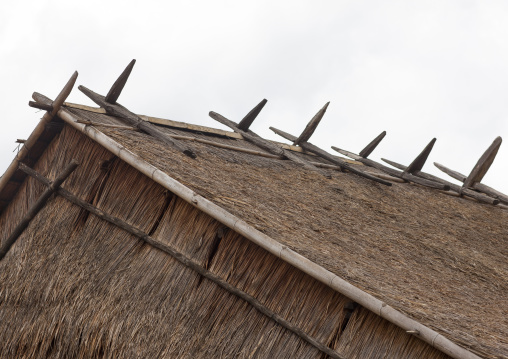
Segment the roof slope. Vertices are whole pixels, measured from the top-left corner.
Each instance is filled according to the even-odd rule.
[[[101,127],[101,131],[199,194],[241,218],[257,229],[425,325],[482,356],[492,358],[508,356],[508,246],[508,235],[505,229],[508,213],[495,207],[445,195],[437,191],[407,184],[395,184],[389,188],[353,175],[333,171],[331,179],[303,169],[291,162],[261,157],[195,142],[188,143],[199,157],[192,159],[171,149],[149,136],[139,132]],[[243,140],[165,127],[166,132],[211,140],[240,147],[258,149]],[[69,109],[72,113],[87,120],[112,124],[124,124],[119,120],[105,115],[77,109]]]

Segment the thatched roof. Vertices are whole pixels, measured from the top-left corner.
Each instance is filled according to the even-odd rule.
[[[502,357],[508,355],[508,281],[508,235],[506,231],[508,212],[495,207],[446,195],[438,191],[408,184],[396,184],[386,187],[350,174],[330,170],[331,179],[301,168],[290,162],[250,155],[195,142],[190,144],[199,157],[192,159],[172,150],[143,133],[102,127],[101,131],[196,192],[241,218],[257,229],[411,317],[458,343],[485,357]],[[195,137],[252,149],[257,148],[241,139],[166,127],[168,133]],[[96,122],[119,124],[123,123],[109,116],[77,109],[69,109],[78,117]]]
[[[508,290],[507,235],[503,225],[508,218],[508,212],[496,207],[446,195],[436,190],[413,185],[396,183],[387,187],[348,173],[328,170],[329,178],[290,162],[230,150],[193,141],[187,143],[198,156],[194,160],[141,132],[98,126],[100,131],[187,187],[236,216],[263,233],[458,344],[485,358],[502,358],[508,355],[507,294]],[[284,346],[296,346],[300,357],[319,356],[315,349],[280,331],[239,304],[217,294],[213,286],[202,289],[208,294],[190,292],[185,286],[189,281],[201,286],[199,277],[179,267],[170,267],[168,259],[145,248],[136,241],[126,241],[124,232],[97,221],[85,220],[81,211],[58,200],[48,205],[19,246],[12,249],[9,255],[23,258],[14,271],[1,261],[3,294],[16,293],[9,303],[34,321],[25,342],[41,340],[37,351],[57,356],[64,352],[82,356],[78,342],[50,343],[38,338],[45,332],[64,331],[69,338],[90,338],[89,333],[100,339],[96,346],[97,356],[108,351],[103,342],[115,347],[117,356],[129,352],[129,341],[145,356],[209,354],[241,355],[228,351],[228,341],[213,341],[207,338],[238,334],[238,339],[260,357],[282,355]],[[168,199],[142,176],[124,179],[123,192],[111,182],[103,188],[104,175],[89,163],[81,170],[97,180],[78,186],[76,179],[65,185],[85,196],[89,193],[106,193],[103,197],[86,198],[91,204],[95,201],[148,233],[161,234],[171,242],[187,238],[165,224],[177,219],[198,225],[204,220],[197,211],[180,205],[176,198]],[[319,302],[312,314],[302,310],[296,321],[327,344],[335,339],[318,330],[342,322],[339,311],[347,305],[347,298],[339,296],[324,285],[319,285],[309,291],[318,295],[308,300]],[[233,134],[160,121],[162,131],[255,150],[260,149]],[[170,312],[163,300],[170,296],[179,303],[174,319],[179,321],[177,338],[167,338],[165,332],[155,330]],[[121,120],[97,111],[68,106],[67,110],[77,118],[102,124],[125,125]],[[128,314],[133,303],[115,292],[128,286],[141,301],[146,292],[151,296],[143,318]],[[228,251],[220,252],[222,261],[207,263],[210,253],[200,253],[201,245],[181,242],[186,252],[210,265],[221,266],[217,271],[228,271]],[[299,291],[309,290],[310,283],[297,276],[291,279],[271,268],[276,278],[262,278],[283,292],[284,285],[302,286]],[[19,183],[13,192],[20,203],[30,203],[42,185]],[[132,338],[122,337],[122,326],[139,321],[139,336]],[[203,238],[212,242],[218,223],[208,223],[202,227]],[[114,337],[102,338],[101,322],[119,326]],[[132,202],[127,201],[118,208],[114,198],[125,195],[125,186],[133,189]],[[68,162],[70,154],[59,153],[50,145],[47,149],[58,163]],[[228,330],[223,327],[248,315],[253,327],[243,324]],[[254,256],[255,247],[232,248],[231,252]],[[365,310],[352,326],[367,325],[366,317],[375,315]],[[149,347],[147,335],[156,335],[155,342],[167,342],[169,346]],[[111,159],[111,153],[94,148],[93,158]],[[259,285],[259,279],[251,283],[240,275],[234,276],[240,286]],[[127,177],[127,169],[114,163],[117,178]],[[66,136],[79,149],[83,140],[69,132]],[[13,225],[2,220],[0,227],[3,236],[11,230]],[[41,170],[50,171],[56,163],[44,163],[35,163]],[[202,301],[215,297],[216,314]],[[14,343],[15,333],[3,332],[5,343]],[[9,353],[31,355],[17,344]],[[174,344],[193,336],[200,339],[188,342],[189,347]],[[172,208],[164,218],[153,208]],[[94,308],[116,308],[113,313],[101,311],[102,318]],[[397,351],[402,358],[410,346],[405,344]],[[202,233],[190,225],[182,230],[188,233]],[[73,271],[75,263],[86,269],[86,274]],[[41,236],[40,246],[34,254],[31,246]],[[326,162],[308,154],[297,153],[303,158]],[[76,333],[72,321],[77,321],[84,332]],[[220,313],[222,306],[237,308],[229,313]],[[107,244],[98,242],[107,227]],[[4,323],[11,318],[5,310],[0,310]],[[436,353],[420,352],[423,357],[439,357]],[[51,287],[65,289],[52,297]],[[21,286],[11,281],[21,277],[26,281]],[[333,301],[338,307],[336,314],[328,305]],[[190,348],[198,342],[209,349]],[[351,357],[368,357],[357,350]],[[87,276],[98,278],[96,283],[88,283]],[[6,213],[25,209],[7,207]],[[293,303],[292,313],[298,313],[298,303]],[[267,263],[259,262],[250,265],[271,267]],[[81,313],[79,319],[64,313]],[[265,346],[255,345],[263,340],[271,342]],[[200,321],[205,321],[204,329],[198,330]],[[38,253],[46,259],[34,261]],[[105,268],[107,275],[95,276]],[[57,231],[51,223],[61,223]],[[189,313],[200,313],[189,320]],[[165,283],[166,278],[174,278],[172,283]],[[124,322],[114,319],[123,316]]]

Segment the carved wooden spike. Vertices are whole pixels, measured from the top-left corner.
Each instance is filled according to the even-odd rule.
[[[42,110],[44,110],[48,112],[52,112],[54,106],[46,104],[33,101],[29,101],[29,106],[35,108]]]
[[[497,153],[502,142],[502,137],[497,137],[481,157],[469,175],[466,179],[464,183],[464,187],[469,188],[475,183],[481,181],[493,162]]]
[[[407,167],[403,165],[393,161],[383,158],[381,158],[381,160],[396,168],[405,171]]]
[[[267,102],[267,100],[263,99],[260,103],[251,110],[240,122],[237,127],[243,131],[247,131],[255,119],[263,108]]]
[[[105,101],[112,104],[116,103],[129,77],[134,65],[137,60],[133,59],[118,78],[113,85],[106,96]]]
[[[436,141],[436,138],[433,138],[425,148],[405,170],[408,173],[414,174],[417,171],[421,171]]]
[[[364,158],[367,158],[379,144],[386,135],[386,131],[384,131],[379,135],[372,141],[361,151],[360,151],[359,155]]]
[[[306,127],[299,137],[294,141],[294,145],[297,145],[303,142],[307,142],[310,138],[316,129],[324,115],[328,106],[331,102],[327,102],[316,114],[307,125]]]

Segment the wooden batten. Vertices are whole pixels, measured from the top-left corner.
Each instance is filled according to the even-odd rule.
[[[7,239],[3,243],[2,247],[0,249],[0,260],[4,258],[8,251],[23,232],[27,228],[31,221],[39,212],[44,206],[53,193],[57,191],[60,186],[70,175],[77,167],[79,164],[76,160],[72,160],[65,168],[60,175],[58,175],[54,181],[50,183],[49,187],[45,190],[29,210]],[[22,169],[27,166],[22,163],[20,163],[21,170]]]
[[[302,142],[298,144],[305,150],[313,153],[320,157],[325,159],[336,165],[340,166],[341,168],[357,175],[388,186],[392,185],[391,183],[376,176],[373,176],[363,171],[357,169],[353,167],[346,162],[330,154],[316,146],[308,142]],[[280,130],[273,127],[269,127],[273,132],[290,141],[295,141],[296,137],[290,134]]]
[[[238,128],[244,131],[247,131],[261,111],[267,102],[267,100],[263,99],[260,103],[253,108],[238,124]]]
[[[177,140],[173,139],[154,125],[142,119],[124,107],[118,104],[111,104],[105,101],[104,97],[94,92],[83,86],[77,88],[98,105],[106,110],[107,114],[121,118],[130,125],[135,127],[161,141],[167,145],[174,148],[179,151],[192,158],[196,158],[196,155],[193,150]]]
[[[417,171],[421,171],[436,141],[436,138],[433,138],[425,148],[415,159],[405,170],[407,172],[411,174],[413,174]]]
[[[379,144],[383,139],[386,135],[386,131],[384,131],[379,135],[372,141],[361,151],[360,150],[359,156],[364,157],[362,158],[367,158]]]
[[[315,131],[320,122],[324,115],[330,103],[331,102],[327,102],[316,114],[310,121],[307,125],[306,127],[299,137],[294,140],[294,145],[298,145],[303,142],[307,142]]]
[[[496,156],[502,141],[502,137],[497,137],[481,157],[469,175],[464,182],[464,188],[472,187],[473,184],[481,181],[493,162]]]
[[[209,111],[209,116],[215,120],[230,128],[234,131],[242,135],[242,137],[246,140],[274,155],[278,156],[282,159],[286,158],[310,170],[316,171],[325,176],[326,177],[330,176],[305,160],[292,153],[291,151],[286,150],[279,146],[271,142],[264,139],[252,131],[250,130],[244,131],[240,129],[236,123],[213,111]]]
[[[128,65],[112,86],[105,98],[105,101],[112,104],[115,104],[119,97],[129,77],[134,65],[136,61],[134,58]]]

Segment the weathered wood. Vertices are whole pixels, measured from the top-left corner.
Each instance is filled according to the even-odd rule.
[[[341,167],[341,168],[357,175],[368,179],[388,186],[392,186],[391,182],[384,180],[366,173],[353,167],[346,162],[330,154],[316,146],[308,142],[302,142],[298,144],[302,147],[302,148],[319,156]],[[290,141],[295,141],[296,137],[290,134],[272,127],[270,127],[271,130],[282,137],[286,138]]]
[[[360,156],[345,150],[332,146],[332,149],[346,156],[363,163],[364,164],[371,167],[376,168],[392,176],[404,179],[404,180],[428,187],[446,191],[450,189],[449,185],[447,185],[415,176],[406,172],[401,172],[391,168],[383,165],[377,162],[367,158],[360,157]]]
[[[238,128],[236,123],[213,111],[210,111],[208,116],[230,128],[234,131],[241,134],[244,139],[265,150],[277,156],[282,159],[286,158],[310,170],[316,171],[327,177],[330,177],[328,175],[307,161],[271,142],[264,139],[250,130],[244,131]]]
[[[498,199],[504,203],[508,203],[508,195],[505,194],[496,190],[495,189],[480,182],[475,182],[477,183],[473,183],[472,188],[478,191]],[[458,180],[465,183],[466,176],[456,171],[450,169],[438,163],[434,162],[434,165],[439,169],[453,178]]]
[[[119,97],[129,77],[134,65],[136,61],[134,58],[128,65],[112,86],[105,98],[105,101],[111,104],[115,104]]]
[[[436,138],[433,138],[425,148],[415,159],[406,169],[405,172],[412,174],[413,174],[417,171],[421,171],[436,141]]]
[[[493,162],[496,156],[502,141],[502,137],[497,137],[489,147],[480,158],[468,177],[466,179],[464,183],[464,187],[471,187],[474,183],[481,182],[481,181]]]
[[[261,111],[267,102],[267,100],[263,99],[260,103],[253,108],[243,119],[239,122],[237,127],[243,131],[247,131]]]
[[[146,233],[122,220],[105,212],[93,205],[81,199],[64,189],[60,188],[57,193],[72,203],[88,211],[99,218],[108,222],[122,229],[153,247],[169,255],[183,265],[209,280],[228,292],[243,300],[249,304],[262,314],[273,320],[284,328],[290,331],[316,348],[327,355],[335,359],[344,359],[342,356],[305,332],[301,329],[267,307],[256,298],[229,283],[223,279],[186,256],[174,248],[150,236]],[[50,185],[50,181],[43,176],[25,165],[22,170],[29,175],[46,185]]]
[[[33,101],[29,101],[29,106],[35,108],[42,110],[44,110],[48,112],[52,112],[53,108],[53,106],[51,105],[40,103]]]
[[[293,144],[295,145],[299,145],[303,142],[307,142],[315,131],[326,111],[328,106],[329,106],[330,102],[327,102],[316,114],[310,121],[299,137],[295,139]]]
[[[123,126],[119,125],[114,125],[99,123],[87,120],[77,120],[76,122],[83,124],[92,126],[97,127],[102,127],[115,129],[119,129],[135,131],[139,131],[140,130],[136,127]]]
[[[359,154],[362,157],[367,158],[379,144],[386,135],[386,131],[384,131],[379,135],[364,148]]]
[[[94,92],[83,86],[77,87],[81,91],[94,102],[101,107],[105,109],[107,114],[121,118],[130,125],[138,128],[144,132],[163,142],[167,145],[170,146],[192,158],[196,158],[196,154],[189,148],[175,139],[173,139],[154,125],[144,120],[124,107],[118,104],[111,104],[105,101],[104,97]]]
[[[447,181],[431,174],[421,171],[416,171],[412,174],[418,177],[443,184],[449,186],[450,190],[457,192],[459,196],[466,195],[479,201],[480,202],[495,205],[499,203],[499,199],[490,197],[478,192],[468,189]],[[403,165],[390,160],[382,159],[384,161],[390,164],[395,167],[405,171],[407,167]]]
[[[0,260],[4,258],[8,251],[23,232],[28,226],[31,221],[39,212],[44,206],[50,197],[76,168],[78,164],[77,160],[72,160],[71,162],[53,182],[49,184],[49,186],[41,195],[14,229],[8,238],[4,241],[0,250]],[[20,167],[26,166],[20,162]]]

